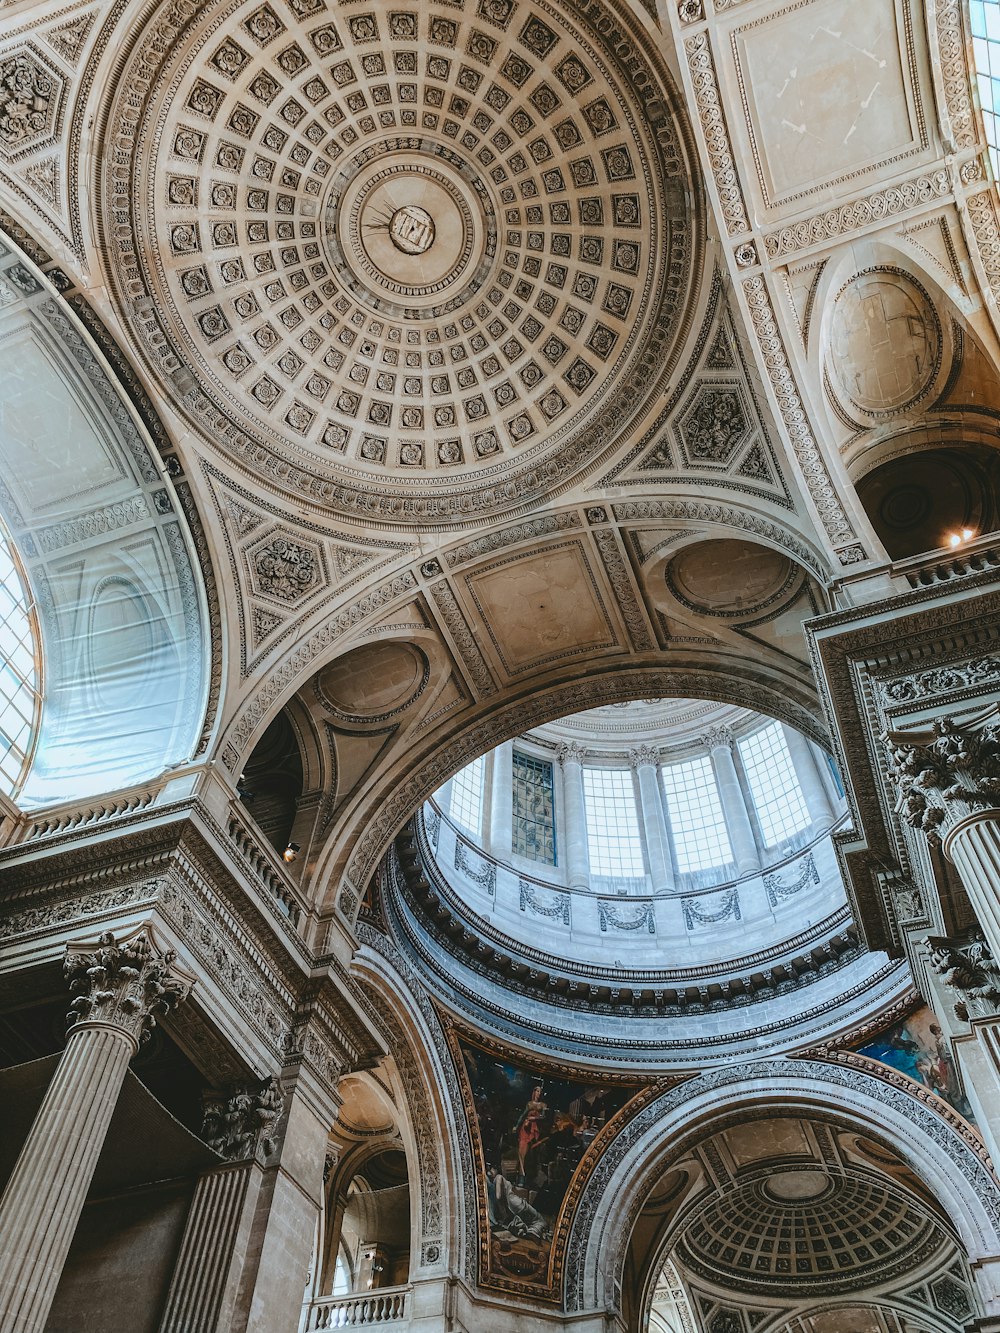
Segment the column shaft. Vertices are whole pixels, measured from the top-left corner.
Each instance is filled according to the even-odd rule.
[[[810,818],[818,829],[830,828],[835,821],[836,817],[818,768],[816,758],[809,742],[800,732],[783,724],[782,728],[792,762]]]
[[[489,849],[494,858],[508,861],[512,853],[513,800],[512,796],[513,776],[513,742],[506,742],[495,750],[492,757],[492,771],[490,817],[490,840]]]
[[[583,783],[582,763],[569,757],[563,759],[563,796],[565,812],[565,834],[566,838],[565,859],[568,883],[571,888],[589,888],[590,868]]]
[[[650,874],[654,892],[670,892],[675,887],[662,802],[659,795],[656,768],[653,762],[644,762],[637,765],[637,773]]]
[[[945,853],[955,864],[984,935],[995,959],[1000,959],[1000,809],[991,809],[978,812],[963,819],[946,835],[943,846]]]
[[[42,1333],[54,1295],[86,1198],[129,1062],[136,1050],[136,1041],[121,1028],[108,1024],[92,1024],[73,1029],[0,1203],[0,1327],[7,1333]]]
[[[725,743],[712,745],[711,759],[732,849],[738,872],[742,875],[759,870],[761,865],[760,854],[737,772],[731,746]]]

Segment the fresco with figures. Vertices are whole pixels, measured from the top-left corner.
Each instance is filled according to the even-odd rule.
[[[950,1045],[933,1011],[922,1005],[906,1018],[880,1034],[877,1038],[858,1047],[858,1052],[906,1074],[941,1097],[971,1123],[975,1123],[972,1110],[963,1090],[959,1073],[951,1053]]]
[[[513,1064],[462,1039],[458,1044],[470,1119],[480,1147],[479,1185],[483,1232],[481,1238],[482,1280],[505,1289],[552,1290],[559,1279],[557,1253],[562,1212],[570,1209],[578,1186],[587,1178],[614,1134],[644,1101],[642,1084],[619,1082],[601,1085],[570,1081]]]

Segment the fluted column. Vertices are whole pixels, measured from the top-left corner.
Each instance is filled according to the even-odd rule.
[[[496,859],[509,860],[512,853],[513,823],[513,746],[512,742],[507,742],[493,751],[490,814],[490,852]]]
[[[587,750],[574,743],[560,745],[558,756],[563,772],[563,797],[565,817],[565,861],[567,872],[567,882],[570,888],[589,888],[590,868],[583,783],[583,763]]]
[[[195,979],[177,966],[174,952],[159,950],[148,927],[118,944],[111,933],[101,935],[97,944],[69,943],[63,968],[75,996],[68,1019],[70,1028],[66,1046],[0,1202],[0,1325],[5,1333],[42,1333],[130,1061],[158,1016],[168,1011],[188,994]]]
[[[639,787],[640,801],[649,867],[653,890],[657,892],[670,892],[675,887],[663,806],[658,789],[657,772],[658,752],[652,747],[644,745],[629,751],[630,762],[636,773]]]
[[[733,756],[734,737],[730,728],[722,726],[713,728],[702,738],[709,750],[735,862],[740,875],[749,874],[761,868],[760,854]]]
[[[949,718],[936,719],[930,728],[888,732],[884,736],[891,762],[891,774],[898,791],[897,812],[912,826],[922,830],[932,843],[940,842],[947,857],[954,862],[994,958],[1000,958],[1000,708],[995,705],[959,723]]]
[[[827,793],[813,750],[808,740],[799,732],[793,728],[783,724],[782,728],[793,766],[811,821],[817,830],[829,829],[836,821],[836,815]]]
[[[207,1333],[231,1328],[253,1224],[264,1183],[267,1160],[275,1152],[275,1134],[283,1099],[277,1078],[255,1085],[247,1084],[205,1098],[202,1138],[229,1163],[205,1172],[199,1180],[189,1211],[159,1333]]]

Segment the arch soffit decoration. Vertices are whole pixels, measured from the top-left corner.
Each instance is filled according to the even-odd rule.
[[[408,1162],[413,1216],[413,1266],[433,1271],[464,1242],[468,1246],[465,1193],[444,1188],[443,1182],[462,1178],[471,1167],[466,1131],[448,1105],[450,1084],[447,1048],[438,1017],[415,975],[408,982],[396,972],[401,959],[388,957],[389,942],[377,931],[364,931],[361,950],[355,955],[351,970],[378,1001],[378,1021],[384,1028],[395,1061],[406,1108]],[[475,1236],[470,1253],[475,1254]]]
[[[996,1253],[1000,1240],[1000,1205],[996,1182],[981,1144],[978,1151],[959,1117],[937,1098],[913,1096],[911,1081],[858,1055],[836,1062],[807,1057],[778,1058],[755,1063],[752,1076],[740,1066],[711,1069],[674,1087],[650,1103],[612,1143],[585,1188],[573,1222],[567,1252],[564,1303],[569,1312],[602,1307],[621,1280],[633,1225],[658,1178],[697,1142],[725,1128],[731,1118],[759,1107],[777,1114],[799,1114],[832,1120],[862,1131],[877,1142],[888,1138],[895,1151],[925,1184],[952,1220],[969,1260]]]

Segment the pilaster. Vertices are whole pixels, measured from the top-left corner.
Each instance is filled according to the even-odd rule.
[[[590,867],[583,782],[583,763],[587,750],[574,743],[560,745],[558,756],[563,772],[563,798],[565,815],[567,883],[570,888],[588,889],[590,880]]]
[[[761,863],[760,853],[736,768],[733,752],[734,738],[730,728],[723,726],[711,729],[702,739],[709,751],[734,858],[740,875],[749,874],[760,870]]]

